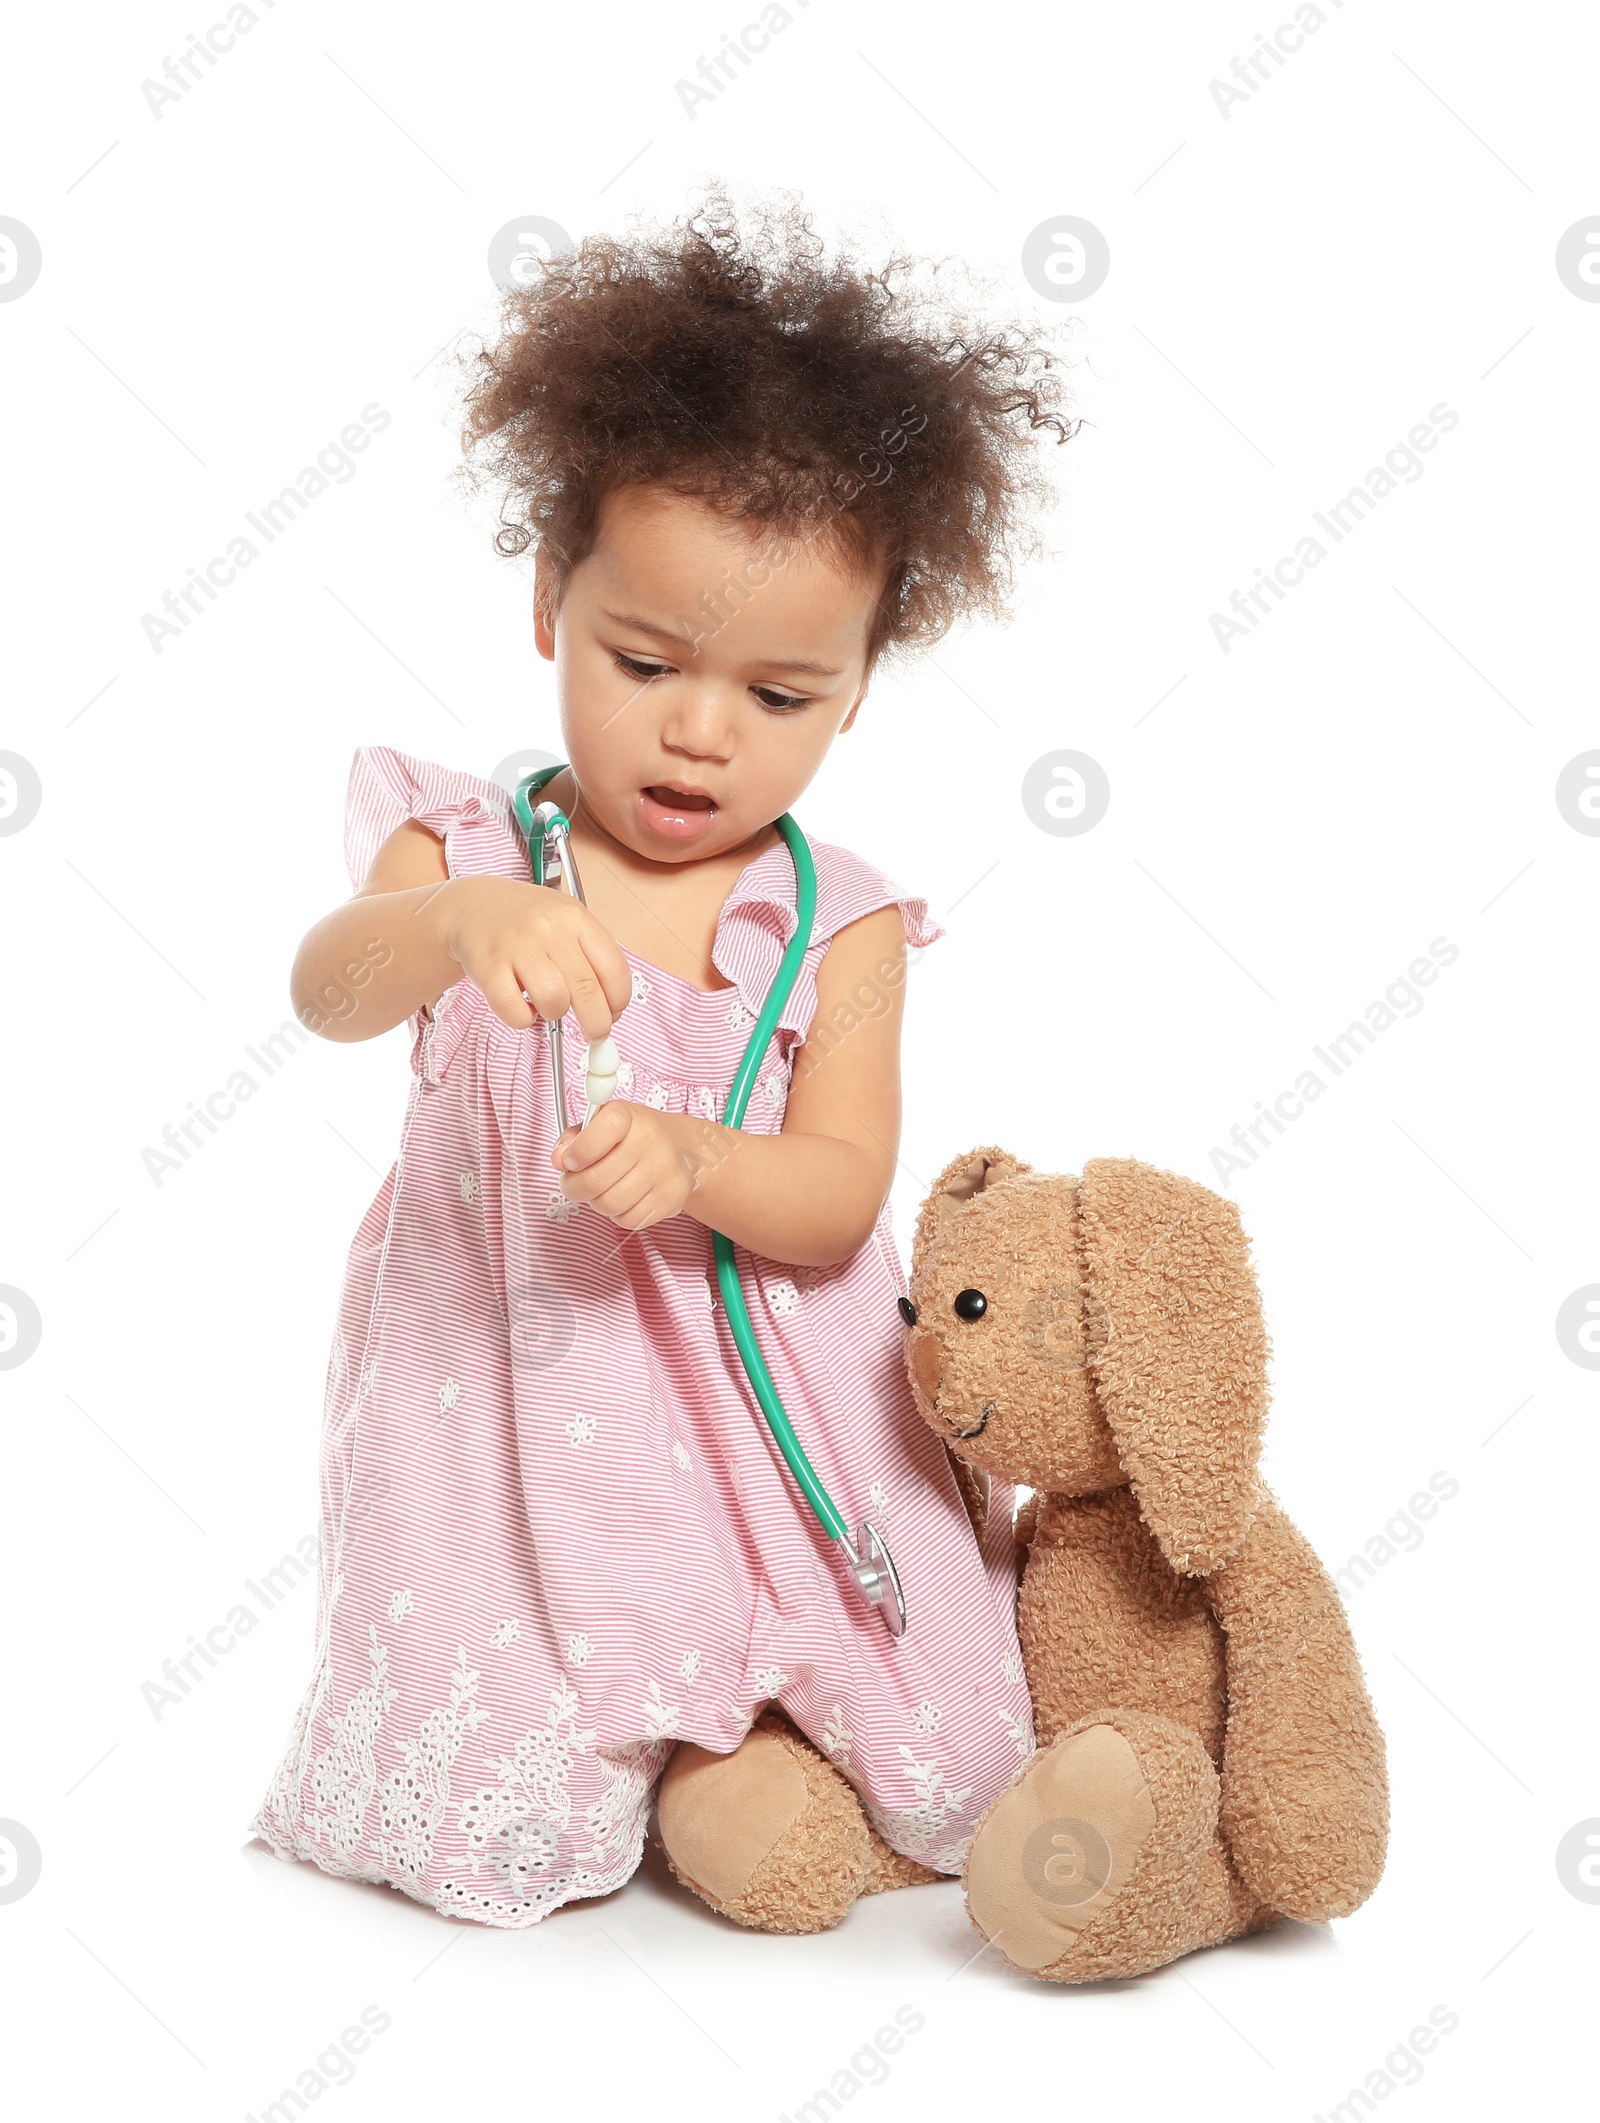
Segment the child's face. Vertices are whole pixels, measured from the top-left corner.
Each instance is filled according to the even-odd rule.
[[[877,582],[852,578],[819,551],[820,543],[780,548],[759,528],[733,525],[696,500],[656,488],[630,487],[605,496],[595,548],[572,572],[551,623],[552,580],[541,559],[535,633],[541,653],[555,659],[565,748],[587,813],[618,842],[657,862],[696,860],[738,847],[788,809],[810,782],[835,736],[850,724],[866,688],[865,650]]]

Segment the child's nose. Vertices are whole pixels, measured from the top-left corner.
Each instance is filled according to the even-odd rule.
[[[662,740],[668,747],[698,759],[725,761],[732,755],[734,719],[723,684],[711,678],[687,677],[676,689],[676,695],[662,727]]]

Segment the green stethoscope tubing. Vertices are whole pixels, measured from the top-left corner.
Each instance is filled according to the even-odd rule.
[[[711,1231],[719,1287],[729,1326],[754,1394],[786,1464],[829,1539],[848,1541],[848,1526],[815,1473],[790,1423],[755,1335],[732,1243],[723,1232]],[[775,821],[795,863],[797,924],[736,1071],[723,1114],[723,1124],[738,1130],[769,1042],[797,978],[812,937],[817,893],[815,867],[805,835],[787,812]],[[516,819],[527,845],[536,881],[543,882],[543,852],[535,859],[534,844],[537,831],[529,797],[563,768],[559,765],[528,774],[519,784],[513,798]]]

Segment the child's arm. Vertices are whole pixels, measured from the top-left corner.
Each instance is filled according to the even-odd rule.
[[[817,972],[818,1003],[810,1034],[797,1056],[781,1134],[751,1136],[710,1121],[612,1101],[579,1134],[569,1133],[552,1153],[567,1198],[588,1201],[624,1229],[639,1229],[683,1211],[751,1250],[786,1263],[823,1266],[847,1259],[869,1238],[893,1176],[900,1129],[899,1043],[905,969],[905,934],[899,908],[891,904],[844,927],[831,941]]]
[[[631,994],[631,972],[618,945],[578,901],[531,883],[489,876],[449,878],[442,841],[417,821],[407,821],[384,841],[359,892],[312,927],[302,942],[291,975],[291,996],[298,1018],[312,1031],[339,1042],[369,1040],[400,1023],[466,975],[478,986],[502,1021],[519,1031],[573,1008],[587,1040],[604,1038]],[[523,1000],[523,989],[539,1004],[537,1012]]]

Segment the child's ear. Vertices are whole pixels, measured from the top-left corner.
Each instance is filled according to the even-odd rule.
[[[874,673],[875,661],[868,666],[863,675],[857,695],[846,717],[840,727],[841,733],[851,728],[863,703],[867,696]]]
[[[539,653],[548,660],[553,660],[555,652],[554,621],[558,601],[555,570],[542,544],[536,556],[533,608],[535,639]]]

